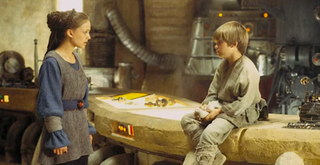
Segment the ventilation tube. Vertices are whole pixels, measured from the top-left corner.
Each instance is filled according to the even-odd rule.
[[[320,22],[320,6],[318,6],[314,11],[314,13],[316,20]]]
[[[110,22],[118,37],[125,47],[130,50],[130,52],[136,56],[140,59],[148,64],[156,66],[160,68],[165,69],[171,70],[177,68],[178,57],[177,55],[165,53],[166,54],[161,54],[148,50],[134,39],[132,35],[130,33],[120,13],[115,6],[110,6],[106,11],[106,16]]]

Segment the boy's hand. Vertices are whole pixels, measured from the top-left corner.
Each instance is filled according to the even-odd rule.
[[[199,114],[198,112],[194,112],[195,119],[199,121],[202,121],[202,119]],[[206,107],[207,109],[207,104],[202,104],[199,108],[205,111]]]
[[[222,110],[220,109],[215,109],[211,110],[208,110],[206,111],[210,113],[204,118],[202,119],[207,122],[209,121],[212,121],[214,119],[221,113],[222,113]]]
[[[209,104],[202,104],[199,108],[203,110],[206,110],[208,105]]]
[[[62,155],[62,154],[67,152],[67,146],[64,147],[53,149],[53,152],[58,155]]]
[[[92,145],[93,138],[91,134],[90,136],[90,141]]]

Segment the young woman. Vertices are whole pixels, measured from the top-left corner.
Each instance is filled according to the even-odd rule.
[[[196,150],[195,153],[196,160],[195,161],[197,165],[222,165],[226,160],[226,158],[219,150],[217,145],[222,144],[233,128],[238,128],[246,126],[255,122],[259,117],[259,109],[256,108],[256,104],[260,102],[261,96],[259,89],[259,84],[260,76],[253,62],[247,57],[244,54],[246,50],[248,42],[248,34],[245,27],[237,21],[231,21],[222,25],[214,32],[213,39],[216,44],[215,46],[216,52],[219,56],[219,57],[224,59],[216,71],[212,82],[209,88],[207,96],[202,103],[201,109],[209,113],[203,116],[198,111],[184,116],[181,121],[181,125],[184,131],[190,138]]]
[[[55,11],[47,15],[47,23],[51,33],[45,57],[39,73],[39,93],[37,103],[37,117],[45,123],[42,132],[41,147],[38,162],[45,165],[59,164],[68,165],[88,165],[88,157],[93,151],[91,144],[92,142],[92,135],[97,131],[87,122],[86,109],[88,106],[88,83],[78,54],[73,51],[75,47],[81,48],[85,47],[90,38],[90,31],[91,25],[88,16],[84,13],[73,10],[64,12]]]

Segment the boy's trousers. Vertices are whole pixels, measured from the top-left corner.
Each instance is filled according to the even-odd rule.
[[[217,118],[210,122],[206,123],[199,121],[195,119],[194,113],[189,113],[184,116],[181,120],[181,125],[183,129],[185,134],[190,138],[192,143],[196,150],[195,152],[197,165],[212,165],[213,162],[216,156],[220,151],[217,146],[224,142],[224,141],[231,131],[235,126],[227,120],[221,118]]]

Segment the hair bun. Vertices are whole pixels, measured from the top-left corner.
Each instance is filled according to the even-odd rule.
[[[52,32],[53,31],[63,30],[63,23],[64,25],[63,17],[63,13],[58,11],[54,11],[56,12],[53,12],[47,15],[47,22],[48,26]]]

